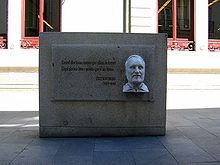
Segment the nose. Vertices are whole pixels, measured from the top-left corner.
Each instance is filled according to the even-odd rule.
[[[135,73],[138,73],[140,71],[137,65],[135,68]]]

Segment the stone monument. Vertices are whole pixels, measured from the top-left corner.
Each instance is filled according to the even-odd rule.
[[[132,136],[155,135],[164,135],[166,130],[166,89],[167,59],[166,34],[160,34],[103,33],[49,33],[45,32],[40,34],[39,87],[40,95],[39,113],[40,137],[57,137],[80,136]]]

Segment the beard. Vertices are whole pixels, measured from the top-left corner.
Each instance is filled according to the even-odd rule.
[[[141,84],[143,81],[143,77],[140,75],[133,75],[131,81],[132,79],[132,83],[135,84]]]

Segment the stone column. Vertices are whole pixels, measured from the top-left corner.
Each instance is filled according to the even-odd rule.
[[[194,24],[195,26],[194,32],[195,38],[195,46],[196,52],[208,52],[208,0],[194,0],[195,4],[194,6],[195,20]]]
[[[8,0],[8,48],[11,49],[18,49],[20,48],[21,32],[21,0]]]
[[[157,0],[136,0],[132,0],[130,6],[131,4],[130,14],[131,16],[130,21],[131,19],[130,25],[131,23],[131,32],[134,33],[157,33],[158,31],[158,4]]]

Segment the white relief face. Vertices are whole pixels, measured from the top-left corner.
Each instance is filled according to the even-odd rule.
[[[145,74],[145,64],[143,60],[139,55],[139,57],[133,56],[135,57],[131,57],[126,63],[126,76],[129,83],[135,85],[141,84],[144,80]]]

